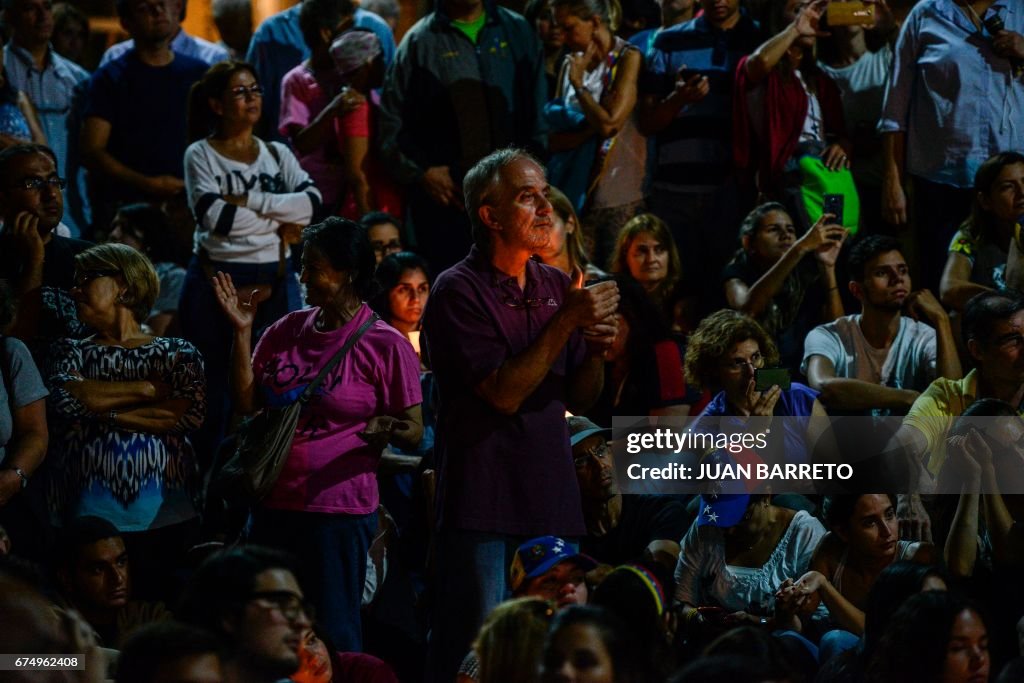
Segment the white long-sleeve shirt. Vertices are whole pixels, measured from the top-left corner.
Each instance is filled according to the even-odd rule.
[[[273,143],[277,158],[264,141],[258,141],[260,152],[255,162],[248,164],[221,156],[205,139],[193,143],[186,151],[184,160],[186,191],[196,221],[195,250],[205,249],[213,261],[264,263],[278,261],[280,252],[278,229],[284,223],[308,224],[321,203],[321,196],[314,183],[288,148],[280,143]],[[239,207],[226,201],[225,196],[246,194],[246,207]]]

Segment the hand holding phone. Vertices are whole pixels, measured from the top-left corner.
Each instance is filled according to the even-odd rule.
[[[755,391],[762,392],[769,390],[774,386],[778,386],[781,390],[789,390],[791,387],[791,376],[789,368],[760,368],[755,370],[754,376],[755,386]]]
[[[844,225],[844,211],[845,197],[841,194],[825,194],[823,197],[823,204],[822,208],[823,214],[829,214],[834,215],[833,224]],[[837,241],[842,237],[829,235],[829,239],[833,239]]]
[[[683,104],[691,104],[699,101],[706,97],[710,90],[709,79],[698,70],[690,69],[684,65],[678,70],[674,88],[674,93],[683,100]]]
[[[860,0],[845,1],[831,0],[827,10],[827,21],[830,26],[853,26],[857,25],[868,26],[873,26],[875,18],[875,3],[867,3]]]

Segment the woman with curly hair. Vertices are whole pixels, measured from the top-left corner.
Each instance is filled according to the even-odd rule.
[[[706,317],[689,338],[685,359],[686,374],[690,381],[703,388],[718,392],[700,415],[711,417],[735,416],[740,418],[783,416],[790,418],[781,421],[782,429],[772,431],[767,441],[768,447],[757,451],[761,458],[775,462],[809,463],[817,446],[830,447],[831,436],[826,419],[827,415],[814,390],[794,381],[787,390],[776,385],[764,391],[755,390],[755,373],[758,369],[775,367],[779,359],[777,347],[764,329],[754,319],[726,308]],[[727,422],[723,421],[718,426],[725,427]]]
[[[367,556],[378,522],[379,491],[376,472],[384,448],[389,442],[407,450],[416,449],[422,433],[421,393],[418,362],[411,344],[397,330],[379,319],[365,302],[374,292],[375,256],[363,228],[350,220],[333,217],[303,230],[302,276],[308,308],[288,314],[269,327],[253,348],[257,303],[251,287],[235,285],[230,273],[218,273],[213,283],[220,308],[232,329],[231,362],[231,393],[237,411],[244,415],[293,403],[315,376],[351,342],[346,355],[327,374],[314,399],[303,405],[290,449],[272,490],[252,509],[251,541],[292,551],[309,570],[305,582],[325,628],[341,651],[360,651],[362,643],[360,608],[367,568]]]

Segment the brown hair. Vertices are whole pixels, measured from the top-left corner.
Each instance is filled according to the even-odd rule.
[[[685,370],[687,378],[699,388],[707,388],[717,384],[719,364],[721,360],[736,344],[751,339],[756,341],[768,367],[778,364],[779,356],[775,343],[762,326],[750,317],[732,309],[722,309],[704,318],[690,337],[688,343],[685,356]]]
[[[649,233],[665,246],[669,253],[668,272],[663,282],[659,284],[654,293],[657,298],[662,299],[672,292],[682,275],[680,257],[670,230],[663,220],[651,213],[644,213],[633,217],[620,230],[609,264],[609,272],[631,276],[627,261],[627,256],[633,240],[641,234]]]
[[[219,118],[210,107],[209,100],[219,98],[224,94],[233,75],[241,71],[248,71],[254,79],[258,78],[253,66],[246,62],[229,60],[216,63],[207,70],[199,81],[193,84],[189,92],[187,114],[187,134],[189,143],[202,139],[215,132],[220,124]]]
[[[574,232],[566,234],[566,246],[569,256],[570,264],[573,269],[584,271],[589,263],[584,244],[582,226],[572,203],[564,193],[555,187],[551,185],[548,198],[554,210],[566,224],[571,219],[574,225]]]

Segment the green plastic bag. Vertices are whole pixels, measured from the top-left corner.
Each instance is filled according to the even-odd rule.
[[[851,236],[856,235],[859,225],[860,209],[859,196],[851,172],[847,169],[836,171],[830,171],[818,156],[806,155],[799,160],[798,164],[801,174],[801,193],[807,215],[812,225],[819,220],[823,212],[823,197],[828,194],[836,194],[844,196],[844,205],[842,225],[849,230]]]

